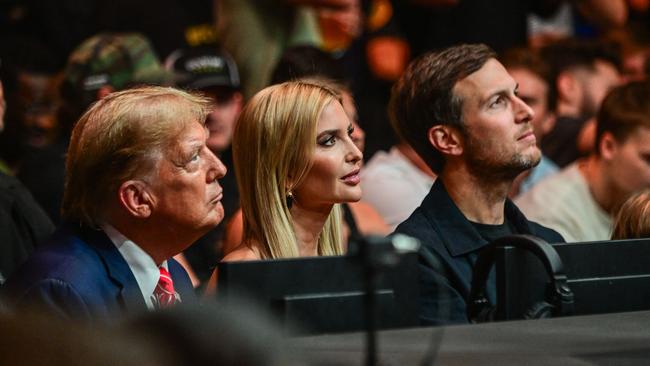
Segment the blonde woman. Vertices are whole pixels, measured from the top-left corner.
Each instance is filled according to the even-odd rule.
[[[355,202],[361,198],[359,170],[362,162],[362,153],[352,141],[353,127],[343,108],[339,94],[324,83],[314,80],[299,80],[271,86],[261,91],[251,99],[242,112],[236,128],[233,143],[233,157],[241,198],[243,221],[243,242],[225,257],[224,261],[282,258],[304,256],[343,255],[340,203]]]

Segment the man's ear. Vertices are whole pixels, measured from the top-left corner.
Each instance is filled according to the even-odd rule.
[[[243,96],[241,92],[235,92],[232,97],[233,97],[234,102],[236,105],[239,113],[242,109],[244,104],[244,100]]]
[[[457,129],[447,125],[437,125],[430,128],[428,132],[428,140],[433,147],[444,154],[457,156],[463,154],[463,137]]]
[[[118,194],[121,206],[131,215],[138,218],[147,218],[152,214],[154,201],[152,196],[149,191],[146,183],[138,180],[130,180],[121,184],[118,191]]]
[[[599,152],[600,156],[603,160],[611,160],[616,153],[619,147],[619,142],[615,138],[610,132],[604,132],[599,142],[598,147]]]
[[[542,137],[549,133],[554,128],[556,121],[556,117],[555,113],[548,111],[545,116],[540,123],[539,129],[541,130],[541,135]]]
[[[571,101],[578,100],[582,99],[581,91],[578,84],[578,81],[575,76],[570,72],[566,71],[559,74],[556,80],[558,99]]]

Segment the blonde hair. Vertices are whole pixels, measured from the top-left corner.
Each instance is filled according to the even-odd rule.
[[[62,212],[63,217],[68,220],[79,221],[91,226],[97,226],[101,220],[110,197],[115,195],[122,182],[136,178],[145,179],[153,171],[162,155],[164,148],[170,145],[175,137],[190,124],[197,123],[204,124],[211,107],[211,102],[202,96],[167,87],[150,86],[126,90],[110,94],[93,105],[83,114],[73,129],[66,161],[66,173]]]
[[[636,193],[629,197],[621,207],[616,216],[612,238],[613,239],[649,238],[650,238],[650,189],[646,189]]]
[[[243,109],[234,132],[233,145],[233,161],[238,184],[243,215],[243,241],[249,245],[253,240],[261,243],[259,249],[263,258],[283,258],[299,256],[298,244],[294,233],[292,220],[286,198],[293,187],[298,186],[311,168],[316,143],[318,118],[329,103],[341,103],[337,92],[319,81],[304,79],[271,86],[264,89],[255,95]],[[338,205],[334,205],[318,240],[318,255],[343,255],[341,239],[341,212]]]

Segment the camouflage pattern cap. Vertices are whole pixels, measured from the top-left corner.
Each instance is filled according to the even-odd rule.
[[[66,82],[84,91],[94,91],[108,84],[117,90],[138,84],[170,85],[173,79],[173,75],[162,67],[150,43],[143,35],[136,33],[101,33],[86,40],[71,53],[65,69],[64,76]]]

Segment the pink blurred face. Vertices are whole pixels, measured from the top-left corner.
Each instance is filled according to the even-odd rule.
[[[611,157],[607,162],[609,174],[616,188],[624,197],[638,190],[650,187],[650,128],[641,127],[633,133],[622,143],[614,142],[615,146]]]
[[[235,93],[232,98],[225,100],[218,100],[216,96],[212,96],[208,93],[215,101],[212,112],[207,116],[206,125],[209,132],[209,136],[207,142],[208,147],[216,154],[219,154],[228,148],[231,143],[235,125],[237,119],[241,110],[242,97],[240,93]]]
[[[341,104],[337,102],[331,102],[323,111],[318,121],[316,145],[312,159],[312,167],[303,180],[293,191],[297,203],[304,207],[330,206],[337,203],[360,201],[361,196],[360,177],[359,172],[362,158],[362,154],[352,140],[353,128]]]
[[[578,73],[583,95],[582,102],[582,116],[589,117],[595,116],[602,102],[609,91],[620,84],[621,78],[619,73],[615,66],[610,63],[602,61],[596,61],[594,65],[594,70],[582,71]]]
[[[532,124],[533,130],[538,141],[549,131],[552,120],[548,108],[548,84],[540,77],[527,69],[521,68],[512,68],[507,71],[518,84],[518,96],[523,101],[533,110],[534,116],[530,122]]]

